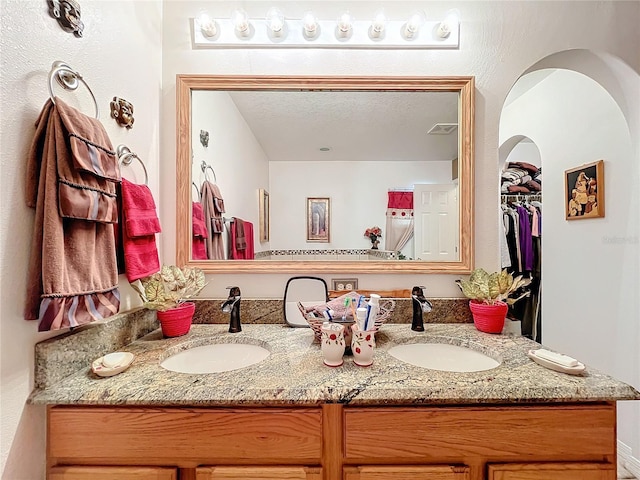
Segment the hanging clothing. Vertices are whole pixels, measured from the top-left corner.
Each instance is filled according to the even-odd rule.
[[[207,260],[206,241],[208,234],[205,222],[202,205],[198,202],[192,202],[192,260]]]
[[[213,260],[225,260],[223,241],[222,235],[224,231],[223,213],[225,212],[224,201],[217,185],[208,181],[204,181],[201,188],[202,202],[203,213],[208,234],[205,242],[207,258]]]
[[[121,188],[121,221],[119,230],[121,234],[126,277],[129,282],[149,276],[160,271],[160,264],[155,235],[161,232],[160,223],[157,216],[156,207],[151,191],[147,185],[137,185],[123,178]]]
[[[119,297],[114,224],[117,220],[116,184],[120,181],[119,165],[108,135],[98,120],[87,116],[56,98],[55,103],[47,101],[36,123],[36,132],[27,159],[26,204],[36,209],[26,294],[25,319],[40,319],[39,332],[77,326],[110,317],[118,312],[120,301]]]
[[[230,227],[229,258],[232,259],[254,259],[255,257],[253,235],[253,224],[233,216],[233,220]]]
[[[388,191],[388,205],[386,215],[386,234],[385,249],[395,252],[401,251],[414,235],[414,216],[413,191]]]
[[[509,308],[509,317],[521,321],[522,334],[537,341],[541,341],[541,313],[540,309],[541,287],[541,223],[542,215],[540,202],[527,203],[523,205],[502,204],[503,223],[507,241],[506,253],[501,241],[501,259],[506,255],[512,260],[512,265],[506,269],[514,275],[523,275],[532,281],[525,289],[529,291],[529,295]]]

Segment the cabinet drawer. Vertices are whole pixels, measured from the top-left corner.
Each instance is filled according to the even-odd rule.
[[[464,466],[432,465],[434,466],[370,466],[344,467],[344,480],[452,480],[469,480],[469,468]]]
[[[547,480],[616,480],[616,474],[614,465],[610,464],[594,463],[542,463],[538,464],[497,464],[488,466],[488,480],[538,480],[542,479]]]
[[[174,468],[156,467],[119,467],[97,466],[92,467],[88,466],[65,466],[63,467],[54,467],[49,470],[48,480],[153,480],[177,480],[177,470]]]
[[[200,467],[196,469],[196,480],[300,480],[322,480],[322,469],[318,467],[269,467],[265,466],[255,467],[229,467],[225,466],[219,467]]]
[[[54,464],[90,464],[125,465],[145,463],[156,465],[172,465],[193,468],[199,464],[320,464],[322,449],[322,414],[320,408],[280,409],[252,409],[142,408],[128,407],[110,408],[66,407],[51,407],[48,417],[48,453]],[[95,448],[97,438],[101,448]]]
[[[366,463],[384,463],[384,458],[394,464],[404,460],[437,462],[444,461],[457,462],[470,457],[498,458],[517,461],[530,459],[602,461],[605,456],[613,456],[615,452],[615,406],[607,404],[588,406],[461,407],[425,408],[418,407],[398,408],[345,408],[345,455],[351,461],[367,460]]]

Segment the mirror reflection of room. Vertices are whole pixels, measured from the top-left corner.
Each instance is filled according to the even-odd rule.
[[[458,92],[270,91],[216,91],[194,90],[192,94],[192,116],[191,127],[193,202],[205,204],[211,200],[202,193],[214,190],[214,202],[223,203],[225,210],[213,209],[221,231],[208,224],[209,244],[221,244],[221,249],[207,249],[206,256],[192,251],[192,260],[254,259],[259,260],[410,260],[454,262],[459,260],[459,203],[458,179],[459,133],[458,124],[459,96]],[[260,191],[269,191],[269,236],[260,235]],[[307,211],[309,198],[329,198],[329,215],[317,215],[317,220]],[[380,231],[374,244],[365,231],[375,225]],[[200,131],[211,132],[208,146],[200,142]],[[320,232],[320,219],[327,222]]]

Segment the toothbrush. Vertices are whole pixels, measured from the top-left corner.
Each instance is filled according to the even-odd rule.
[[[353,319],[355,323],[357,317],[355,304],[352,298],[350,297],[348,297],[349,303],[351,307]]]
[[[371,309],[371,304],[369,303],[366,308],[367,308],[365,322],[364,327],[364,331],[368,331],[369,329],[371,315],[372,307]]]
[[[347,311],[350,304],[350,297],[345,297],[344,302],[344,306],[345,308],[343,312],[342,319],[343,322],[346,322]]]

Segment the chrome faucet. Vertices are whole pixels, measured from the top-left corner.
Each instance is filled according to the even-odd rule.
[[[230,313],[230,319],[229,332],[232,333],[242,332],[240,317],[240,307],[241,293],[239,287],[235,286],[233,287],[226,287],[230,289],[228,298],[221,306],[222,311],[225,313]]]
[[[415,331],[424,331],[423,314],[425,312],[430,312],[432,308],[432,304],[428,301],[424,295],[424,286],[414,286],[411,293],[413,308],[413,316],[411,329]]]

